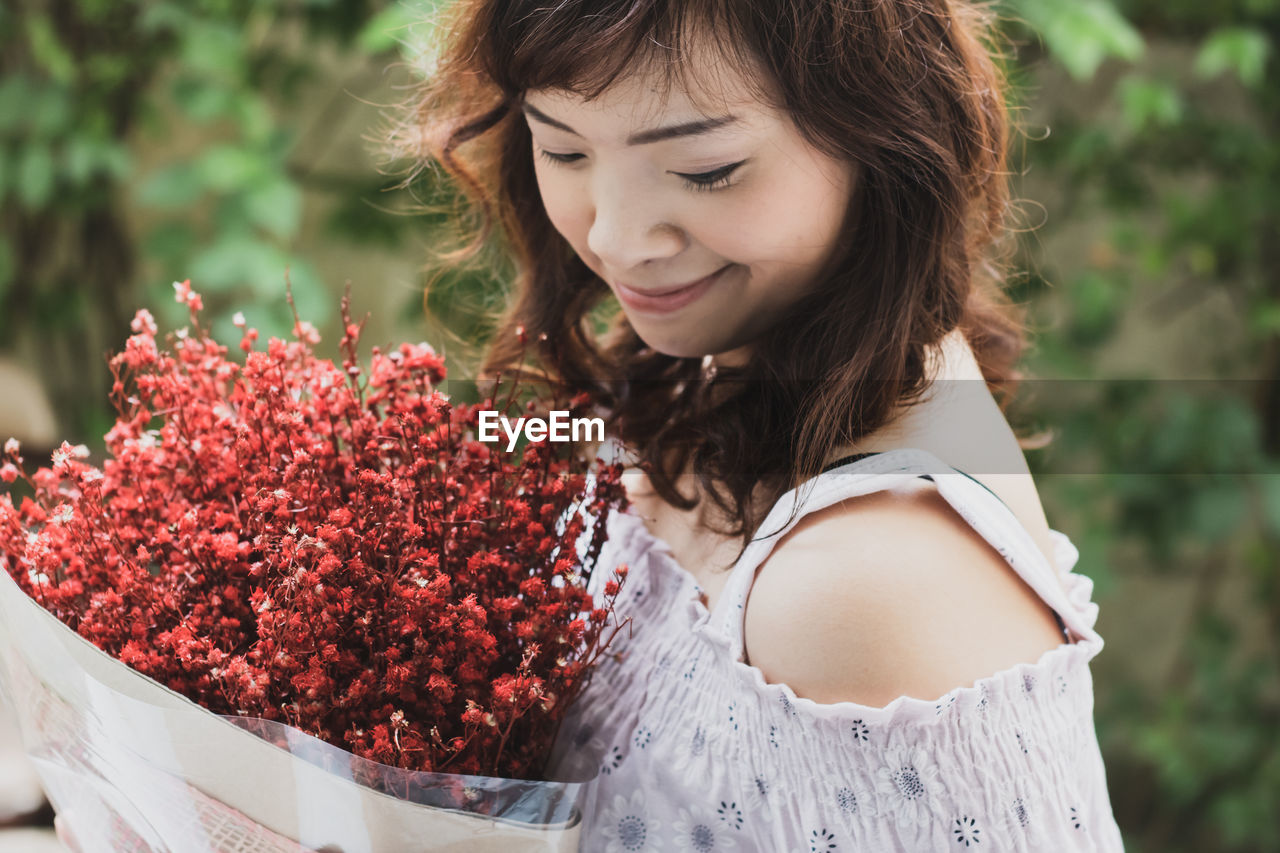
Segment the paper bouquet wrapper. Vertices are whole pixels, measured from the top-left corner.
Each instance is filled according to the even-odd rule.
[[[217,715],[110,657],[44,610],[17,586],[0,560],[0,684],[18,715],[26,748],[57,811],[69,825],[84,853],[373,853],[432,850],[505,853],[578,851],[583,817],[592,813],[599,764],[586,754],[559,765],[559,781],[544,782],[405,771],[371,762],[277,722]]]

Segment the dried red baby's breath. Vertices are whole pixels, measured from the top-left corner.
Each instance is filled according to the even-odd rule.
[[[246,363],[235,364],[200,325],[201,297],[184,282],[175,284],[175,299],[189,308],[191,324],[159,347],[151,314],[139,310],[124,351],[110,360],[118,419],[105,438],[109,457],[100,469],[87,463],[88,450],[63,443],[51,465],[27,477],[16,441],[5,444],[0,479],[26,478],[35,495],[18,506],[0,494],[0,557],[28,595],[104,651],[216,713],[282,721],[374,761],[407,769],[539,779],[562,716],[620,625],[605,628],[627,568],[615,570],[599,603],[586,592],[612,510],[626,508],[620,465],[596,465],[594,488],[588,493],[585,463],[545,442],[530,443],[518,459],[475,439],[479,410],[496,404],[455,405],[436,389],[447,373],[442,359],[425,343],[374,354],[367,375],[357,359],[360,330],[343,299],[342,366],[313,356],[318,333],[298,320],[293,341],[270,339],[265,352],[253,349],[258,333],[237,316]]]

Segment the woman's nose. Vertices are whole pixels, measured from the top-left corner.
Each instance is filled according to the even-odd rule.
[[[588,247],[609,268],[620,271],[631,270],[650,260],[659,260],[675,256],[685,248],[687,239],[683,231],[660,213],[658,209],[640,195],[619,193],[596,197],[593,220],[587,238]]]

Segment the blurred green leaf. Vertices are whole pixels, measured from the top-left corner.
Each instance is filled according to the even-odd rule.
[[[1195,72],[1206,79],[1215,76],[1230,70],[1247,86],[1258,86],[1264,78],[1265,66],[1272,49],[1271,41],[1266,33],[1259,29],[1248,27],[1225,27],[1214,31],[1206,38],[1195,59]]]
[[[199,289],[213,293],[247,287],[259,291],[283,274],[284,257],[278,248],[247,233],[221,237],[215,243],[197,253],[191,263],[190,274],[193,282],[200,282]]]
[[[186,71],[207,80],[234,81],[239,70],[244,67],[244,42],[241,34],[231,23],[203,18],[191,18],[181,25],[182,41],[180,52],[180,62]]]
[[[1132,128],[1140,130],[1149,126],[1164,127],[1176,124],[1183,118],[1184,106],[1182,98],[1175,86],[1163,81],[1151,80],[1139,74],[1128,74],[1118,83],[1118,93],[1126,123]]]
[[[73,185],[84,186],[97,174],[106,174],[117,180],[124,178],[129,174],[130,166],[127,150],[120,144],[92,136],[78,134],[68,138],[66,145],[62,153],[62,168]]]
[[[27,120],[26,109],[30,101],[31,82],[25,74],[15,73],[0,78],[0,132],[8,132],[18,129]]]
[[[1249,502],[1247,493],[1240,482],[1203,485],[1196,489],[1192,496],[1191,528],[1188,532],[1207,543],[1222,541],[1237,531],[1248,518]]]
[[[197,122],[209,122],[231,114],[235,97],[233,90],[213,82],[185,74],[177,77],[172,83],[172,98],[188,117]]]
[[[260,153],[242,146],[222,144],[210,147],[201,154],[195,166],[204,187],[217,192],[230,192],[248,188],[268,176],[272,170]]]
[[[253,223],[262,227],[278,238],[285,240],[295,237],[301,217],[302,199],[300,190],[291,182],[281,177],[251,188],[245,198],[245,213]]]
[[[421,20],[421,13],[415,6],[405,2],[396,2],[384,9],[369,20],[357,36],[357,44],[367,52],[376,54],[393,48],[407,37],[410,29],[417,21]]]
[[[264,278],[264,286],[259,294],[265,299],[271,299],[273,295],[284,303],[284,285],[286,273],[292,287],[296,306],[300,317],[321,328],[336,315],[336,304],[317,269],[308,261],[285,255],[285,264],[277,271],[274,284]]]
[[[245,91],[231,102],[231,111],[239,125],[243,139],[248,143],[254,145],[268,145],[274,134],[280,131],[271,109],[265,99],[255,93]]]
[[[13,176],[16,172],[16,165],[14,161],[14,157],[9,148],[4,142],[0,139],[0,204],[2,204],[8,192]]]
[[[140,203],[164,209],[177,209],[184,208],[194,203],[204,191],[203,175],[198,167],[190,163],[181,162],[173,164],[156,171],[145,180],[139,189],[137,196]]]
[[[72,126],[73,112],[70,96],[67,90],[58,86],[43,85],[35,88],[22,106],[32,135],[38,138],[49,139],[61,136]]]
[[[110,89],[118,86],[127,80],[133,68],[133,63],[128,56],[119,54],[99,53],[90,56],[82,65],[84,72],[84,76],[94,81],[96,85]]]
[[[1121,14],[1113,3],[1105,0],[1012,0],[1008,5],[1041,35],[1052,53],[1074,78],[1081,80],[1091,78],[1104,60],[1112,57],[1131,62],[1143,56],[1144,46],[1142,36]]]
[[[1086,270],[1073,281],[1069,291],[1073,308],[1072,329],[1073,337],[1082,344],[1099,341],[1107,334],[1118,320],[1120,310],[1124,304],[1124,288],[1116,278],[1091,270]]]
[[[106,143],[97,151],[103,171],[119,182],[133,173],[133,164],[130,152],[122,143],[112,141]]]
[[[157,259],[168,269],[167,277],[172,278],[184,273],[178,266],[194,249],[196,242],[195,232],[188,223],[181,221],[167,221],[148,231],[143,243],[143,250],[147,256]]]
[[[27,12],[25,16],[27,41],[33,55],[42,68],[57,82],[65,85],[71,83],[75,76],[75,62],[70,54],[62,44],[48,16],[44,14]]]
[[[50,150],[42,144],[34,143],[26,146],[22,154],[15,180],[17,195],[27,209],[39,209],[45,206],[52,196],[55,182],[54,162]]]
[[[1272,301],[1261,306],[1251,314],[1250,318],[1254,331],[1261,335],[1280,335],[1280,301]]]
[[[332,296],[312,265],[303,261],[291,261],[282,253],[273,253],[270,261],[262,265],[253,281],[258,309],[253,312],[246,312],[249,325],[258,328],[263,340],[273,337],[292,340],[293,316],[286,299],[286,275],[291,285],[299,317],[322,329],[335,314],[335,304]],[[228,342],[239,341],[240,335],[233,325],[229,314],[215,318],[212,327],[218,340]]]
[[[1203,243],[1193,243],[1187,247],[1187,259],[1192,273],[1199,277],[1211,277],[1217,267],[1217,258],[1213,246]]]
[[[1169,252],[1157,242],[1149,242],[1138,249],[1138,266],[1140,271],[1149,278],[1156,278],[1163,275],[1168,271],[1172,258]]]
[[[138,27],[141,32],[152,34],[160,32],[172,32],[182,30],[191,19],[191,14],[181,5],[160,0],[155,0],[144,5],[138,20]]]
[[[73,136],[67,143],[63,152],[63,169],[73,185],[81,188],[87,183],[93,172],[95,161],[93,146],[93,140],[83,136]]]
[[[1262,506],[1265,523],[1273,536],[1280,537],[1280,474],[1265,474],[1258,477],[1262,502]]]

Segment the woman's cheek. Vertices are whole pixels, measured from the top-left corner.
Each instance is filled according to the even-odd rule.
[[[752,256],[769,253],[768,247],[778,244],[781,231],[790,229],[795,212],[790,210],[780,210],[776,199],[770,199],[765,193],[743,192],[734,197],[730,203],[719,205],[715,210],[698,217],[705,225],[703,242],[719,255],[729,260],[744,263]]]
[[[544,208],[553,226],[571,245],[576,251],[581,252],[585,246],[586,235],[590,227],[590,212],[581,210],[581,205],[577,201],[571,187],[566,186],[564,181],[539,174],[539,186]]]
[[[804,265],[813,262],[827,250],[838,236],[853,179],[851,167],[826,160],[807,151],[807,156],[796,155],[788,161],[790,168],[776,170],[762,175],[758,187],[762,196],[752,201],[753,208],[767,212],[769,226],[766,233],[757,235],[758,245],[770,245],[791,263]]]

